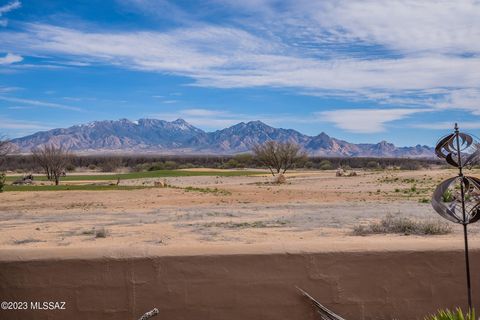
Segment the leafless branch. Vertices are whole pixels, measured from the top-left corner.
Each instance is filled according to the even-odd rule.
[[[65,169],[70,160],[71,157],[68,151],[62,147],[57,147],[53,145],[45,145],[39,148],[32,149],[32,154],[34,159],[37,163],[43,169],[49,180],[55,181],[55,185],[58,185],[61,176],[65,175]]]
[[[253,152],[258,160],[263,164],[268,167],[274,177],[276,172],[278,175],[280,172],[284,173],[289,170],[294,166],[306,160],[307,156],[305,152],[301,150],[300,146],[292,142],[284,142],[282,143],[274,141],[268,141],[263,144],[257,145],[253,148]]]

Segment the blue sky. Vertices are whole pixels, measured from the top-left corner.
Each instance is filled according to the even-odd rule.
[[[475,134],[480,128],[480,2],[471,0],[456,1],[310,0],[281,1],[267,0],[232,0],[186,1],[136,0],[98,1],[0,0],[0,132],[12,138],[56,127],[64,127],[96,120],[154,118],[169,120],[182,118],[207,131],[219,129],[244,121],[259,120],[276,127],[292,128],[309,135],[324,133],[353,142],[375,142],[386,140],[400,146],[420,144],[431,145],[457,121],[462,127]]]

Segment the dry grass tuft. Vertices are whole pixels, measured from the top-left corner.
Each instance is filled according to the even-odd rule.
[[[416,235],[443,235],[451,233],[452,231],[451,227],[445,223],[434,221],[419,221],[404,217],[399,217],[389,214],[379,222],[372,222],[368,225],[356,225],[353,229],[353,235],[362,236],[374,234],[393,234]]]
[[[95,232],[95,238],[106,238],[108,235],[108,231],[106,229],[102,227],[103,228],[96,229]]]
[[[43,240],[31,238],[27,238],[25,239],[14,240],[13,243],[17,245],[27,244],[31,243],[46,242]]]

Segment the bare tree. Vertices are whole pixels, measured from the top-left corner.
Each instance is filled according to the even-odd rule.
[[[283,173],[290,169],[294,166],[306,160],[307,156],[305,152],[301,150],[300,146],[291,142],[278,142],[269,140],[263,144],[256,145],[253,149],[253,152],[256,158],[263,164],[268,167],[273,176],[276,174]]]
[[[0,136],[0,163],[1,165],[8,155],[13,152],[14,148],[13,144],[7,139],[3,136]]]
[[[65,167],[69,164],[71,156],[68,151],[62,147],[57,147],[53,145],[45,145],[39,148],[32,149],[32,154],[34,159],[37,163],[44,171],[47,176],[47,180],[55,181],[55,185],[59,185],[60,177],[65,175]]]

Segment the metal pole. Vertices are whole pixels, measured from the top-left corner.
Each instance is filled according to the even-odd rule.
[[[462,208],[463,222],[464,241],[465,249],[465,258],[466,266],[467,282],[468,302],[469,310],[472,310],[471,288],[470,269],[469,257],[468,238],[467,226],[468,222],[466,217],[465,200],[463,182],[463,175],[461,159],[460,144],[459,129],[457,123],[455,123],[455,131],[457,146],[457,155],[459,172],[459,176],[461,179],[460,187]]]

